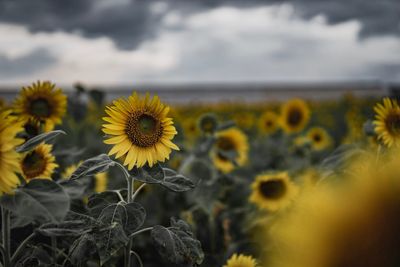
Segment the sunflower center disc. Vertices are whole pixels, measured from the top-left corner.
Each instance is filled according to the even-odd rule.
[[[259,189],[261,193],[265,198],[270,199],[278,199],[284,195],[286,191],[286,188],[283,182],[279,180],[269,180],[271,181],[266,181],[261,183],[259,187]]]
[[[148,147],[153,145],[157,143],[160,139],[162,135],[162,128],[161,124],[155,117],[150,114],[145,113],[140,111],[140,114],[134,113],[128,118],[126,127],[125,131],[130,141],[137,146],[142,147]]]
[[[398,112],[396,112],[389,114],[386,120],[386,125],[390,132],[395,134],[400,133],[400,111]]]
[[[45,171],[46,163],[43,156],[34,151],[30,153],[23,159],[22,166],[23,171],[26,177],[29,179],[39,176]]]
[[[235,146],[231,139],[226,137],[219,137],[217,141],[217,146],[220,150],[227,151],[234,150],[235,148]]]
[[[34,100],[33,100],[30,106],[30,109],[31,113],[38,117],[42,118],[46,118],[50,116],[51,114],[51,107],[47,100],[43,98],[39,98]]]
[[[315,134],[313,137],[313,140],[316,142],[320,142],[322,138],[321,137],[319,134]]]
[[[292,109],[289,113],[288,119],[288,123],[291,125],[297,125],[301,122],[302,118],[302,112],[296,108],[294,109]]]

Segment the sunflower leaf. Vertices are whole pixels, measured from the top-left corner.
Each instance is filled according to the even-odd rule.
[[[164,178],[164,173],[163,169],[160,164],[159,165],[158,163],[151,167],[150,168],[147,164],[141,168],[135,168],[130,172],[131,174],[135,179],[145,183],[154,184],[158,184],[162,182]]]
[[[133,233],[142,226],[146,215],[145,209],[138,203],[128,203],[121,201],[117,203],[110,204],[103,208],[97,219],[102,225],[107,226],[104,230],[96,233],[95,236],[96,243],[100,257],[101,263],[102,264],[107,261],[121,248],[129,241],[129,235]],[[104,202],[98,205],[103,206]]]
[[[17,147],[16,150],[16,151],[20,153],[29,151],[33,149],[37,146],[43,142],[47,142],[53,139],[60,134],[66,134],[64,131],[60,130],[54,130],[54,131],[43,133],[36,136],[30,139],[23,144]]]
[[[61,222],[68,212],[70,204],[70,199],[68,195],[60,185],[49,179],[34,179],[25,185],[15,190],[14,195],[5,195],[0,198],[0,205],[12,212],[12,227],[22,227],[32,222],[45,223],[51,222],[56,223]]]
[[[114,166],[115,162],[109,158],[109,156],[105,154],[101,154],[97,156],[86,160],[81,164],[79,166],[73,173],[69,178],[71,180],[75,180],[81,178],[85,176],[91,176],[96,174],[99,173],[107,171],[110,166]]]
[[[97,252],[95,242],[95,240],[93,236],[88,234],[83,234],[80,238],[76,239],[72,245],[71,245],[69,253],[71,259],[71,263],[75,266],[86,266],[84,263],[89,259],[94,257],[94,256]]]
[[[91,231],[91,225],[86,223],[88,222],[84,220],[76,220],[74,221],[65,221],[61,223],[57,224],[53,223],[49,223],[42,225],[35,231],[45,236],[73,236],[77,237],[81,235]]]
[[[166,260],[175,264],[181,264],[187,266],[196,266],[201,264],[204,258],[204,254],[201,247],[201,243],[194,237],[188,224],[181,220],[175,221],[172,217],[171,222],[171,226],[167,228],[160,225],[154,226],[151,235],[156,248],[161,256]]]
[[[177,192],[184,192],[192,189],[196,186],[195,185],[190,179],[180,174],[178,174],[174,171],[170,169],[164,168],[165,177],[161,183],[163,186],[172,191]]]

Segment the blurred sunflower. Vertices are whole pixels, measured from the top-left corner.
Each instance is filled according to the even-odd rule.
[[[199,120],[199,127],[204,134],[212,134],[216,131],[218,126],[218,122],[216,116],[213,114],[206,114],[202,116],[201,117]]]
[[[251,256],[247,256],[242,254],[233,254],[228,260],[226,264],[222,267],[257,267],[257,263],[255,259]]]
[[[276,132],[279,128],[279,118],[277,114],[271,111],[265,111],[261,116],[258,122],[258,127],[261,133],[268,134],[272,134]]]
[[[103,124],[103,132],[111,137],[103,142],[113,146],[108,155],[116,154],[116,158],[126,157],[123,164],[128,166],[129,171],[135,166],[141,167],[147,163],[150,167],[159,161],[163,162],[168,159],[172,149],[179,150],[179,148],[171,141],[177,133],[172,118],[168,118],[169,107],[162,104],[157,95],[150,99],[148,93],[143,100],[135,93],[127,99],[123,98],[115,100],[111,106],[107,106],[105,111],[110,116],[102,118],[109,124]]]
[[[23,131],[22,122],[16,122],[14,118],[10,116],[11,111],[6,111],[1,113],[0,114],[0,195],[5,193],[9,194],[18,186],[20,182],[18,177],[16,174],[17,172],[21,172],[20,167],[18,163],[20,159],[20,155],[15,151],[15,147],[23,143],[24,140],[16,137],[17,133]]]
[[[61,89],[55,89],[55,85],[47,81],[43,82],[38,81],[30,86],[21,88],[22,90],[14,103],[14,112],[25,122],[31,120],[39,122],[44,124],[44,131],[51,131],[55,125],[61,123],[66,110],[67,102],[67,98],[65,94],[63,94]]]
[[[266,266],[277,267],[330,267],[335,266],[368,267],[387,267],[400,266],[400,257],[398,250],[400,243],[400,235],[398,228],[400,221],[400,180],[398,174],[399,158],[396,150],[392,162],[386,158],[379,162],[374,157],[366,161],[367,166],[375,165],[367,172],[358,172],[353,178],[345,176],[333,183],[320,185],[300,196],[290,211],[277,220],[269,232],[272,238],[268,239],[273,245],[265,255]]]
[[[297,195],[298,189],[296,185],[291,181],[286,171],[274,174],[262,174],[257,176],[251,186],[252,192],[249,198],[249,201],[257,205],[259,208],[271,211],[276,211],[282,209],[286,207],[292,202],[293,198]]]
[[[304,128],[308,123],[310,119],[310,110],[306,102],[301,99],[292,99],[284,104],[281,109],[281,126],[286,133],[295,133],[299,132],[304,129]]]
[[[238,127],[242,129],[248,130],[248,129],[252,128],[255,123],[255,117],[253,113],[251,112],[246,111],[242,112],[236,112],[234,113],[234,117],[233,119]]]
[[[44,143],[39,145],[33,150],[24,154],[21,160],[21,167],[23,176],[27,182],[35,178],[44,178],[51,179],[51,175],[53,174],[54,169],[58,167],[58,165],[55,161],[55,157],[51,154],[52,146],[53,145],[45,144]]]
[[[310,141],[312,149],[318,151],[323,150],[331,146],[332,144],[332,140],[330,136],[326,130],[320,127],[313,127],[307,132],[307,136]]]
[[[229,173],[237,166],[242,166],[246,163],[248,155],[249,146],[248,145],[247,136],[243,132],[236,128],[230,128],[226,130],[221,131],[216,134],[216,140],[212,152],[211,157],[216,168],[221,171],[225,173]]]
[[[375,119],[373,122],[375,126],[375,131],[379,138],[386,146],[390,147],[395,146],[399,146],[400,142],[400,108],[396,100],[393,100],[389,98],[383,98],[383,105],[379,102],[374,108],[375,113],[376,111]]]

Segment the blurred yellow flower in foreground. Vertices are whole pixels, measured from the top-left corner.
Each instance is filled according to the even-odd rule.
[[[16,137],[17,133],[23,131],[22,122],[16,122],[14,118],[10,116],[10,111],[7,111],[0,113],[0,196],[4,193],[10,193],[18,186],[20,182],[16,174],[17,172],[21,172],[19,164],[20,156],[15,150],[15,147],[23,143],[25,141]]]
[[[393,100],[389,98],[383,98],[383,104],[379,103],[373,108],[376,113],[374,123],[375,127],[375,131],[381,141],[388,147],[397,146],[400,144],[400,108],[396,100]]]
[[[55,89],[55,85],[48,81],[42,82],[38,82],[30,86],[21,88],[22,90],[14,103],[14,112],[25,122],[32,120],[37,122],[44,123],[44,131],[51,131],[56,124],[60,124],[66,111],[67,102],[67,98],[60,88]]]
[[[116,158],[125,157],[123,163],[131,170],[134,166],[141,167],[147,163],[150,167],[159,162],[163,162],[168,159],[172,149],[179,150],[179,148],[171,141],[177,133],[172,118],[168,118],[169,107],[162,104],[156,95],[151,100],[148,94],[142,100],[135,92],[127,99],[123,98],[113,101],[113,105],[107,106],[105,111],[110,116],[102,118],[108,123],[103,125],[103,132],[111,137],[103,142],[113,146],[108,155],[116,154]]]
[[[290,205],[294,198],[298,192],[298,188],[290,179],[287,172],[279,172],[281,173],[262,174],[257,176],[251,186],[252,192],[250,196],[249,201],[257,205],[259,208],[271,211],[276,211],[285,208]]]
[[[255,259],[253,257],[244,255],[242,254],[233,254],[228,260],[226,264],[222,267],[257,267],[257,263]]]
[[[277,267],[325,267],[340,266],[363,267],[385,267],[400,266],[400,257],[398,251],[400,244],[400,233],[397,228],[400,223],[400,179],[398,172],[399,160],[397,150],[380,160],[362,156],[360,160],[356,160],[348,166],[349,171],[341,172],[332,183],[325,182],[306,191],[299,197],[288,213],[284,214],[270,228],[268,237],[264,240],[260,240],[261,244],[265,244],[266,240],[273,245],[267,249],[264,259],[266,266]],[[360,161],[369,168],[367,172],[364,167],[360,168]]]
[[[249,147],[248,146],[247,136],[240,130],[236,128],[229,128],[229,129],[221,131],[216,134],[217,138],[214,145],[212,152],[211,157],[216,168],[224,173],[228,173],[235,169],[235,166],[243,166],[247,160]]]

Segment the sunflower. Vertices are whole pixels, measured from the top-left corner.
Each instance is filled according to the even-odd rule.
[[[147,163],[150,167],[159,161],[163,162],[168,159],[172,149],[179,150],[179,148],[171,141],[177,133],[172,118],[166,117],[169,111],[169,107],[162,104],[156,95],[151,100],[148,93],[143,100],[135,93],[127,99],[123,98],[115,100],[111,106],[107,106],[105,111],[109,116],[102,119],[109,123],[103,125],[103,132],[111,137],[103,142],[114,146],[110,151],[109,155],[116,154],[116,158],[126,157],[123,163],[131,170],[135,166],[139,168]]]
[[[298,190],[297,186],[291,181],[286,171],[274,174],[262,174],[257,176],[255,180],[251,185],[252,191],[250,196],[249,201],[257,205],[259,208],[271,211],[276,211],[286,207],[290,204],[293,199],[297,194]]]
[[[284,104],[281,109],[281,126],[286,133],[295,133],[299,132],[304,129],[304,128],[308,123],[310,119],[310,110],[306,102],[301,99],[292,99]]]
[[[66,111],[67,99],[66,95],[62,93],[60,88],[55,89],[55,85],[47,81],[43,82],[38,82],[27,87],[23,87],[21,92],[14,103],[14,111],[24,121],[33,120],[44,124],[44,131],[51,131],[55,125],[62,122],[62,118]]]
[[[277,114],[271,111],[265,111],[261,116],[258,122],[258,126],[260,131],[265,134],[272,134],[276,132],[278,130],[279,126],[279,118]]]
[[[211,156],[214,164],[217,169],[225,173],[229,173],[237,166],[242,166],[246,163],[249,149],[248,145],[247,136],[243,132],[236,128],[230,128],[226,130],[221,131],[216,134],[216,140],[212,152]]]
[[[38,178],[45,178],[50,179],[54,169],[58,167],[58,165],[55,161],[55,157],[51,154],[52,146],[53,145],[45,144],[44,143],[39,145],[33,150],[24,154],[22,158],[20,163],[22,171],[22,174],[26,181],[30,181],[31,179]]]
[[[247,256],[242,254],[233,254],[228,260],[226,264],[222,267],[257,267],[257,263],[255,259],[251,256]]]
[[[307,132],[307,136],[310,141],[312,149],[316,151],[324,150],[332,145],[332,140],[330,136],[325,129],[324,129],[320,127],[313,127]]]
[[[385,145],[389,147],[396,146],[400,146],[400,108],[396,100],[393,100],[389,98],[383,98],[383,106],[380,102],[373,108],[376,113],[375,119],[373,122],[375,126],[375,131],[379,138]]]
[[[15,151],[15,147],[23,143],[25,141],[22,139],[16,138],[17,133],[23,131],[22,122],[16,122],[14,118],[10,116],[10,111],[7,111],[0,113],[0,195],[5,193],[10,194],[18,185],[20,181],[15,172],[20,172],[20,167],[18,163],[20,159],[20,155]]]

